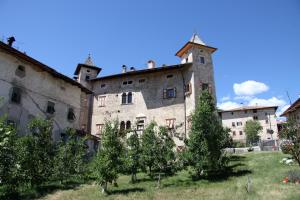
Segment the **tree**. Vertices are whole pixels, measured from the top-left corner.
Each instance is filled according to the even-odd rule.
[[[135,183],[137,179],[136,175],[138,170],[140,167],[141,163],[140,158],[141,148],[139,139],[138,135],[136,131],[134,131],[132,135],[127,139],[128,150],[127,155],[127,165],[129,170],[131,174],[131,182],[134,183]]]
[[[155,149],[157,142],[158,138],[156,136],[154,128],[156,127],[156,124],[153,120],[145,129],[142,136],[141,154],[141,158],[143,166],[145,169],[146,171],[148,167],[150,177],[152,177],[152,172],[154,165],[158,152],[156,148]]]
[[[17,192],[18,192],[19,180],[19,166],[17,156],[17,137],[15,128],[11,125],[6,123],[6,119],[1,117],[0,122],[0,198],[12,198],[12,199],[16,198]]]
[[[94,166],[95,172],[97,179],[98,185],[99,183],[102,189],[102,193],[107,193],[107,184],[117,180],[120,169],[122,165],[122,153],[124,152],[124,148],[118,136],[119,133],[118,124],[116,121],[112,123],[110,122],[106,122],[104,128],[102,139],[101,147],[96,155]]]
[[[54,169],[55,173],[54,178],[60,180],[61,182],[75,175],[80,176],[84,174],[86,165],[85,166],[84,160],[84,156],[86,152],[86,148],[84,143],[85,139],[86,138],[79,138],[75,130],[71,128],[67,128],[65,132],[66,139],[65,141],[63,140],[59,142],[57,152],[54,161]]]
[[[208,173],[214,173],[224,169],[226,165],[228,159],[226,157],[224,149],[228,146],[230,142],[230,138],[227,130],[223,128],[220,120],[217,114],[213,98],[209,92],[206,89],[200,96],[194,112],[192,115],[192,125],[189,137],[186,141],[187,151],[185,155],[188,157],[188,161],[190,166],[195,170],[196,176],[200,177],[205,170]]]
[[[34,119],[29,123],[28,127],[30,131],[30,134],[21,138],[20,137],[18,153],[19,151],[19,159],[21,167],[23,178],[26,182],[28,182],[32,185],[39,185],[47,181],[51,178],[53,171],[54,166],[53,165],[54,157],[55,153],[54,148],[54,144],[52,138],[52,121],[40,119]]]
[[[260,137],[259,138],[259,134],[262,130],[263,129],[259,122],[254,120],[248,120],[246,123],[245,128],[244,126],[244,131],[246,134],[246,139],[248,144],[252,145],[253,143],[258,141]]]
[[[283,129],[280,133],[279,135],[280,139],[284,139],[288,140],[284,143],[285,147],[285,148],[289,149],[286,151],[296,160],[300,167],[300,129],[295,118],[290,116],[286,124]]]

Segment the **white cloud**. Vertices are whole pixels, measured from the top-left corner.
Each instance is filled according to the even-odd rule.
[[[257,105],[260,106],[282,106],[286,105],[286,103],[283,99],[279,99],[276,97],[271,97],[273,98],[266,99],[254,98],[249,101],[248,105],[253,106]]]
[[[253,99],[255,97],[251,96],[236,96],[235,95],[234,100],[240,100],[249,101]]]
[[[226,96],[225,96],[221,98],[221,102],[227,101],[230,100],[230,96],[228,95]]]
[[[241,83],[235,83],[233,86],[234,91],[236,95],[241,96],[253,96],[253,95],[268,91],[269,89],[269,87],[265,84],[261,82],[258,82],[253,80],[249,80]]]
[[[241,105],[235,102],[231,101],[225,101],[227,102],[218,103],[217,107],[220,109],[225,110],[227,110],[237,108],[241,106]]]

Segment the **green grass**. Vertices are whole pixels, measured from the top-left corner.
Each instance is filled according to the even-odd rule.
[[[279,152],[265,153],[255,153],[251,152],[234,158],[236,161],[231,162],[234,171],[229,176],[220,178],[216,180],[203,180],[193,181],[187,171],[183,171],[172,177],[167,178],[162,180],[162,187],[156,190],[156,182],[152,181],[144,174],[139,174],[138,177],[140,179],[139,183],[133,184],[129,184],[130,177],[126,176],[121,176],[118,180],[119,187],[108,186],[112,194],[106,196],[100,193],[99,186],[94,184],[86,185],[81,185],[73,189],[59,190],[45,196],[39,200],[73,200],[116,199],[173,199],[211,199],[215,200],[222,199],[238,200],[249,199],[257,199],[274,200],[283,199],[300,200],[300,185],[296,185],[291,183],[286,184],[282,183],[282,179],[286,176],[288,170],[300,168],[296,165],[288,166],[278,162],[283,158],[287,156]],[[253,183],[252,192],[247,193],[246,186],[248,175]]]

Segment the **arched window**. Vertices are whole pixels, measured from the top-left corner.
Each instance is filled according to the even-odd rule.
[[[123,93],[122,96],[122,104],[126,104],[126,101],[127,97],[126,93]]]
[[[120,130],[122,133],[125,129],[125,122],[123,121],[121,121],[120,126]]]
[[[132,103],[132,93],[130,92],[129,91],[128,95],[127,99],[128,97],[127,101],[128,105],[130,103]]]
[[[126,130],[132,129],[131,128],[131,123],[132,122],[128,121],[126,123]]]

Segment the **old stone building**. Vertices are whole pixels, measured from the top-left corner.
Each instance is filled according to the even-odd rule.
[[[298,98],[295,102],[290,105],[290,107],[289,107],[283,112],[281,116],[283,117],[287,117],[288,119],[292,119],[296,121],[296,122],[299,126],[300,128],[300,98]]]
[[[169,127],[172,132],[175,143],[179,146],[183,146],[183,140],[187,135],[191,118],[191,114],[195,108],[198,97],[203,90],[208,89],[215,96],[214,74],[212,60],[212,53],[217,49],[204,44],[197,35],[193,35],[191,39],[176,53],[180,60],[180,64],[157,67],[154,61],[150,60],[146,69],[136,70],[132,67],[128,69],[125,65],[122,68],[122,73],[106,76],[97,76],[101,69],[94,66],[90,59],[83,65],[79,65],[75,71],[76,79],[80,83],[93,91],[91,119],[91,133],[101,137],[101,132],[106,120],[111,120],[118,119],[121,129],[130,129],[135,128],[141,133],[145,126],[153,120],[159,125]]]
[[[278,107],[276,106],[244,106],[239,108],[222,111],[218,112],[221,115],[223,126],[230,129],[230,134],[233,140],[237,141],[246,142],[246,135],[244,131],[245,124],[249,120],[256,120],[262,125],[263,129],[259,135],[261,140],[265,141],[278,140],[278,134],[277,123],[275,114]]]
[[[35,117],[52,119],[54,124],[53,137],[56,141],[67,127],[71,127],[76,129],[87,128],[88,122],[88,114],[86,111],[88,107],[87,96],[91,95],[92,91],[70,78],[60,73],[40,62],[17,50],[10,45],[0,42],[0,116],[7,115],[8,122],[15,124],[19,133],[26,134],[28,122]]]
[[[72,127],[83,130],[101,138],[101,131],[106,120],[119,119],[121,129],[137,129],[141,133],[145,126],[153,120],[162,126],[167,126],[173,134],[177,146],[182,146],[184,138],[187,137],[191,116],[197,102],[198,97],[202,91],[207,89],[216,97],[212,56],[216,49],[207,45],[195,34],[176,54],[179,58],[179,63],[168,66],[157,66],[153,60],[148,61],[148,65],[145,69],[137,70],[123,66],[122,73],[106,76],[101,76],[101,68],[94,65],[90,55],[84,64],[78,64],[75,73],[75,80],[71,79],[8,45],[0,42],[0,95],[4,98],[0,108],[0,114],[8,113],[8,119],[17,124],[19,128],[23,129],[28,121],[35,116],[52,118],[55,123],[55,137],[56,139],[65,127]]]

